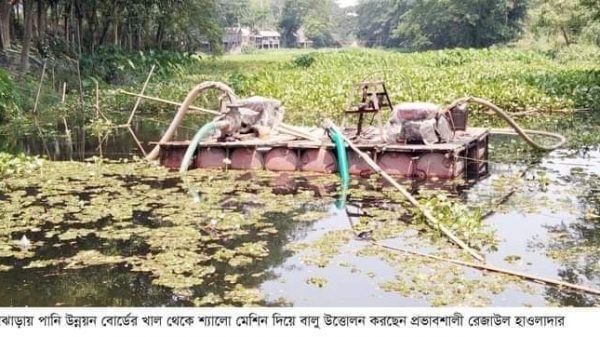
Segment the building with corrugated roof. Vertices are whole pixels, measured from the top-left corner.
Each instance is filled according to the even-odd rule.
[[[274,30],[270,30],[252,31],[251,29],[242,27],[228,27],[224,29],[223,39],[222,39],[225,52],[234,53],[240,53],[244,47],[253,47],[257,49],[278,49],[281,45],[281,34]]]

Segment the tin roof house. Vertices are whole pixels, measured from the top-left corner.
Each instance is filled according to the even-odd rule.
[[[271,30],[264,30],[262,31],[258,31],[254,36],[255,47],[258,49],[279,49],[281,42],[280,43],[281,35],[277,31]]]
[[[224,29],[223,40],[223,46],[225,52],[234,53],[239,53],[242,51],[242,47],[246,46],[250,44],[252,35],[251,30],[247,28],[235,27],[228,27]]]
[[[223,40],[224,51],[230,53],[241,53],[244,47],[250,47],[260,49],[276,49],[280,48],[281,42],[281,36],[276,30],[269,30],[253,31],[249,28],[237,27],[228,27],[224,29]]]

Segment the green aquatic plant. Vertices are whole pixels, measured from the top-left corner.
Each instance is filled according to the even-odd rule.
[[[42,166],[43,162],[42,160],[36,157],[30,157],[22,154],[16,156],[9,154],[0,152],[0,178],[4,179],[13,176],[30,174],[38,170]],[[0,189],[3,183],[0,181]]]
[[[224,294],[223,299],[230,302],[230,303],[248,305],[258,305],[264,298],[262,294],[256,289],[252,289],[246,288],[239,284],[237,284],[233,289],[229,291]]]
[[[115,256],[105,255],[99,252],[94,250],[88,251],[81,251],[74,256],[67,258],[64,262],[67,264],[63,267],[66,269],[80,269],[92,266],[110,264],[116,264],[124,262],[124,258],[120,256]]]
[[[285,237],[290,229],[308,225],[307,220],[289,221],[293,214],[299,214],[306,209],[321,210],[330,200],[315,202],[312,192],[275,196],[270,189],[257,183],[272,178],[272,173],[259,174],[251,181],[240,179],[244,172],[190,172],[185,185],[201,192],[201,203],[195,203],[189,196],[177,174],[144,162],[135,160],[113,162],[99,158],[92,158],[85,162],[44,162],[43,170],[33,175],[18,175],[7,181],[0,202],[0,257],[3,271],[12,271],[15,267],[3,262],[21,260],[24,268],[51,273],[61,270],[77,270],[95,267],[124,268],[131,272],[147,275],[154,286],[167,289],[184,298],[197,296],[199,289],[210,288],[222,300],[222,304],[240,303],[251,304],[259,300],[254,288],[257,283],[274,276],[262,269],[267,265],[283,258],[281,237]],[[18,240],[25,232],[31,239],[31,249],[20,250]],[[239,268],[240,273],[231,273],[232,268]]]
[[[438,194],[422,198],[419,200],[422,206],[429,210],[437,219],[442,224],[443,224],[453,231],[457,236],[465,241],[472,247],[479,249],[487,248],[494,249],[496,244],[493,230],[485,227],[482,221],[482,211],[478,208],[470,208],[463,204],[451,199],[444,195]],[[423,222],[427,220],[419,216],[416,221]]]
[[[463,96],[475,96],[488,99],[507,111],[521,113],[518,122],[526,128],[537,128],[567,133],[570,147],[598,144],[598,117],[594,112],[600,109],[600,91],[597,86],[600,76],[595,48],[585,53],[575,50],[561,52],[575,57],[555,57],[546,51],[522,50],[511,48],[492,48],[486,49],[450,50],[408,53],[386,50],[363,49],[329,50],[311,52],[291,51],[243,55],[230,55],[219,58],[201,58],[161,55],[158,59],[168,59],[157,66],[157,79],[150,82],[146,91],[149,95],[180,102],[192,87],[205,80],[223,81],[232,85],[240,97],[257,95],[272,97],[285,102],[287,123],[317,126],[325,115],[340,122],[348,93],[355,83],[368,79],[385,79],[393,103],[409,101],[429,101],[443,105]],[[100,83],[100,106],[115,125],[124,122],[134,103],[129,97],[118,94],[118,88],[137,91],[145,71],[139,70],[149,68],[148,60],[156,58],[131,55],[139,66],[134,69],[129,65],[130,56],[110,56],[108,69],[104,60],[98,70],[95,65],[81,69],[102,73],[107,69],[118,70],[119,76],[137,78],[112,84]],[[54,104],[39,113],[42,127],[54,132],[56,123],[66,116],[70,120],[80,119],[79,93],[68,96],[66,105]],[[474,126],[507,127],[500,119],[479,113],[479,109],[474,107],[468,122]],[[146,113],[139,119],[164,117],[165,112],[171,115],[172,107],[145,101],[139,108]],[[94,88],[85,91],[83,109],[87,120],[93,120],[96,112]],[[32,121],[17,118],[4,129],[10,134],[12,130],[20,131],[26,123],[34,130]],[[198,104],[207,108],[216,108],[217,96],[212,94],[199,99]],[[195,127],[209,120],[207,116],[194,121]],[[96,134],[104,134],[105,129],[98,125]],[[586,109],[575,114],[575,109]],[[93,75],[99,79],[105,75]]]
[[[312,277],[306,280],[306,282],[307,284],[312,285],[319,288],[322,288],[327,285],[328,282],[327,279],[319,277]]]
[[[469,271],[459,266],[424,258],[419,256],[400,253],[379,246],[369,245],[359,251],[357,255],[365,257],[377,257],[393,268],[395,272],[395,278],[391,280],[381,281],[378,286],[384,291],[397,293],[404,297],[416,299],[420,298],[428,301],[433,306],[453,306],[458,305],[481,306],[489,306],[491,302],[491,297],[500,294],[513,285],[521,286],[523,282],[516,278],[498,274],[484,274],[476,278],[469,276]],[[448,251],[443,254],[452,254]]]
[[[222,303],[224,299],[220,296],[213,293],[208,293],[203,297],[194,299],[193,302],[195,306],[214,306]]]
[[[353,234],[351,230],[339,230],[337,231],[330,231],[325,233],[318,239],[310,243],[289,244],[287,248],[296,252],[302,252],[305,254],[301,259],[306,265],[314,265],[324,269],[331,261],[335,257],[339,254],[342,247],[349,242]]]

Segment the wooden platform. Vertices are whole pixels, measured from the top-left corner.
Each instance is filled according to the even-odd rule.
[[[358,147],[371,155],[374,160],[386,162],[388,173],[409,177],[428,178],[435,177],[447,179],[457,177],[465,174],[478,177],[487,174],[488,170],[487,163],[489,130],[481,128],[470,128],[465,131],[458,131],[451,142],[431,145],[417,144],[384,144],[383,142],[366,139],[356,139],[355,143]],[[222,151],[225,158],[230,159],[228,163],[224,162],[223,166],[228,165],[234,168],[245,168],[244,163],[234,163],[230,161],[240,156],[232,156],[237,149],[256,153],[262,161],[262,168],[270,169],[274,167],[265,161],[269,158],[269,152],[278,149],[284,149],[295,152],[299,161],[296,166],[296,170],[307,171],[308,166],[313,168],[308,171],[315,172],[314,166],[306,165],[307,158],[311,158],[309,151],[328,151],[327,156],[334,156],[334,145],[324,133],[323,129],[313,128],[302,129],[323,140],[321,144],[282,134],[273,135],[268,139],[259,139],[254,137],[226,142],[220,142],[215,139],[210,139],[199,144],[196,156],[203,151]],[[174,141],[160,144],[160,164],[173,169],[178,169],[190,141]],[[201,161],[195,160],[190,169],[197,168],[202,168]],[[363,171],[351,168],[351,173],[358,174]],[[260,165],[256,164],[247,169],[261,169]],[[353,155],[349,153],[350,165],[352,166]],[[343,133],[354,135],[352,130],[347,130]],[[324,169],[324,173],[336,171],[331,169]],[[393,163],[397,159],[397,165]],[[403,167],[407,165],[412,167]]]

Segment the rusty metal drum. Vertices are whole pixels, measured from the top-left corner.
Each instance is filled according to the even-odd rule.
[[[246,170],[261,170],[264,166],[264,162],[263,155],[254,148],[239,148],[232,151],[230,156],[231,162],[231,168],[235,169]]]
[[[168,151],[160,151],[160,164],[168,169],[173,170],[179,169],[187,148],[178,148],[174,149],[169,147]],[[190,169],[198,167],[193,162],[190,166]]]
[[[379,156],[377,163],[385,172],[391,175],[406,177],[409,177],[413,175],[416,165],[416,161],[412,155],[404,153],[394,152],[387,152]]]
[[[369,165],[358,155],[354,152],[349,152],[348,157],[349,173],[352,175],[360,175],[362,176],[371,174],[373,171]]]
[[[264,165],[266,169],[274,171],[295,171],[298,166],[298,157],[295,151],[291,149],[285,148],[272,148],[265,156],[264,161]]]
[[[195,163],[197,168],[215,169],[219,168],[223,168],[225,165],[224,161],[226,157],[225,149],[215,148],[201,148],[198,152]]]
[[[418,160],[416,170],[420,178],[427,179],[434,178],[434,177],[442,179],[451,179],[455,177],[464,170],[464,165],[462,161],[456,161],[453,157],[448,157],[442,153],[429,153],[421,156]]]
[[[309,149],[304,151],[301,157],[300,163],[302,171],[315,172],[328,173],[332,173],[337,171],[337,164],[335,156],[332,151],[328,150],[324,148],[318,149]]]

